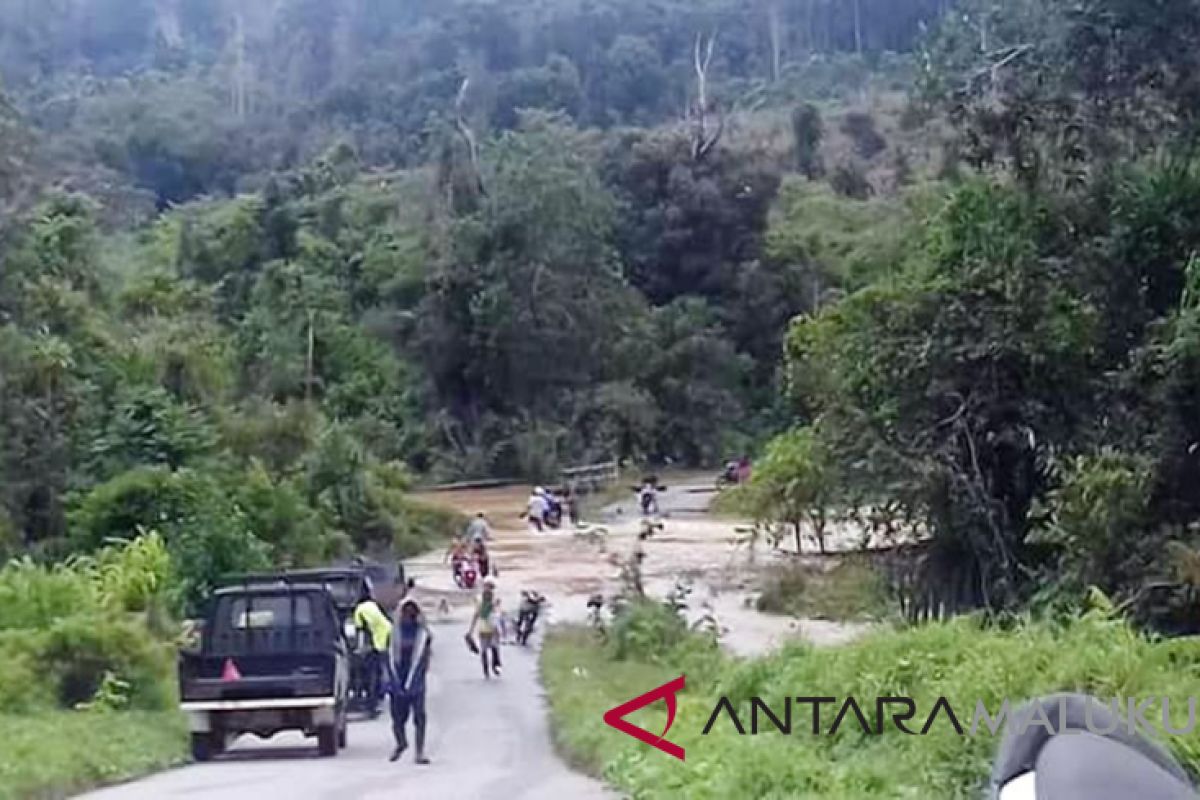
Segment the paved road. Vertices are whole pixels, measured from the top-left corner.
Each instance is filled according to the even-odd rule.
[[[429,718],[428,754],[434,763],[425,767],[413,764],[411,749],[397,764],[386,761],[392,746],[389,718],[351,723],[348,748],[335,758],[318,758],[314,741],[292,734],[281,734],[268,741],[243,736],[225,756],[207,764],[193,765],[86,795],[93,800],[167,800],[171,798],[237,800],[284,798],[288,800],[380,800],[411,796],[423,800],[611,800],[612,796],[597,782],[570,771],[554,754],[550,741],[543,698],[536,674],[536,651],[504,647],[505,673],[500,680],[484,681],[478,661],[462,644],[463,622],[434,624],[435,647],[427,702]]]

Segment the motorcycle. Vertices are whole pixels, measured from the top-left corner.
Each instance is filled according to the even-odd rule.
[[[522,597],[516,625],[516,641],[522,646],[526,646],[530,637],[535,629],[536,623],[542,607],[547,601],[546,597],[535,591],[522,591]]]
[[[1170,754],[1133,730],[1109,707],[1089,695],[1065,694],[1040,698],[1018,710],[1011,720],[1025,721],[1009,727],[994,762],[989,791],[990,800],[1191,800],[1200,798],[1183,768]]]
[[[459,588],[469,590],[474,588],[478,579],[478,571],[477,566],[474,561],[466,558],[462,558],[455,561],[453,565],[453,578],[455,583]]]
[[[730,462],[725,465],[722,471],[717,477],[715,483],[718,491],[732,486],[738,483],[737,462]]]

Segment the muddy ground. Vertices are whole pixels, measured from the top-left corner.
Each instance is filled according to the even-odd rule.
[[[646,543],[642,574],[647,593],[664,598],[680,579],[690,582],[689,616],[695,620],[710,614],[722,630],[722,644],[733,653],[748,656],[767,652],[789,639],[803,638],[817,645],[836,645],[860,635],[868,626],[864,624],[793,618],[757,612],[752,605],[762,572],[795,556],[772,552],[762,543],[752,556],[745,543],[748,521],[713,515],[707,511],[715,493],[707,476],[690,476],[673,483],[660,497],[662,528]],[[567,525],[561,531],[534,532],[520,516],[532,487],[519,485],[484,489],[465,489],[424,493],[421,499],[469,514],[484,511],[493,528],[492,556],[499,570],[498,587],[503,604],[514,611],[522,589],[535,589],[550,598],[549,622],[581,622],[587,619],[587,599],[596,593],[609,597],[620,590],[620,564],[632,554],[641,525],[634,494],[597,511],[576,530]],[[470,593],[455,588],[449,569],[439,552],[409,562],[409,569],[435,620],[470,602]]]

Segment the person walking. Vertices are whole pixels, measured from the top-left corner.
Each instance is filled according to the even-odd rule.
[[[540,533],[544,531],[545,523],[545,519],[549,509],[548,503],[545,496],[545,490],[541,487],[537,487],[530,496],[527,502],[526,515],[530,525],[535,531]]]
[[[500,603],[495,593],[496,581],[490,576],[484,579],[480,597],[476,604],[475,611],[467,635],[468,640],[473,640],[474,633],[478,633],[478,647],[485,679],[501,676],[501,662],[499,646],[499,631]],[[491,657],[489,664],[489,653]]]
[[[383,693],[383,682],[392,630],[392,622],[380,607],[369,591],[364,591],[353,611],[353,621],[358,631],[366,634],[367,646],[363,662],[364,677],[363,688],[367,696],[367,711],[372,718],[379,716]]]
[[[409,746],[405,728],[411,715],[413,724],[415,743],[415,763],[423,765],[431,763],[425,751],[426,729],[426,677],[431,658],[433,637],[420,607],[415,599],[407,598],[401,602],[395,626],[392,632],[389,664],[392,726],[395,746],[389,760],[395,763]]]

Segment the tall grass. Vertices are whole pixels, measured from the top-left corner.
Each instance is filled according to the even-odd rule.
[[[968,718],[980,699],[993,711],[1005,697],[1015,702],[1055,691],[1078,690],[1101,696],[1171,697],[1173,708],[1200,694],[1200,641],[1152,641],[1103,611],[1064,623],[1017,620],[1003,628],[967,618],[910,629],[883,631],[851,645],[829,650],[794,645],[768,657],[745,661],[693,646],[649,649],[621,661],[584,631],[558,632],[549,638],[542,659],[558,741],[578,763],[599,773],[636,798],[824,798],[832,800],[871,798],[977,798],[984,784],[997,742],[991,735],[961,736],[944,720],[922,737],[886,728],[881,735],[866,735],[851,718],[832,736],[810,734],[811,712],[798,716],[791,736],[768,729],[756,736],[739,736],[724,715],[706,737],[701,732],[721,695],[728,696],[745,721],[750,697],[759,696],[776,708],[787,697],[823,695],[858,698],[869,716],[876,697],[907,696],[915,700],[921,725],[939,696]],[[603,711],[684,672],[688,680],[669,739],[686,747],[687,761],[683,764],[602,725]],[[1166,743],[1193,771],[1200,767],[1200,734],[1166,739]],[[660,706],[633,719],[648,730],[662,730],[666,719]],[[821,730],[827,734],[831,720],[822,716]]]
[[[165,712],[88,713],[59,711],[30,716],[0,715],[0,800],[35,800],[66,797],[95,786],[115,783],[183,762],[187,751],[186,725],[181,715]]]

